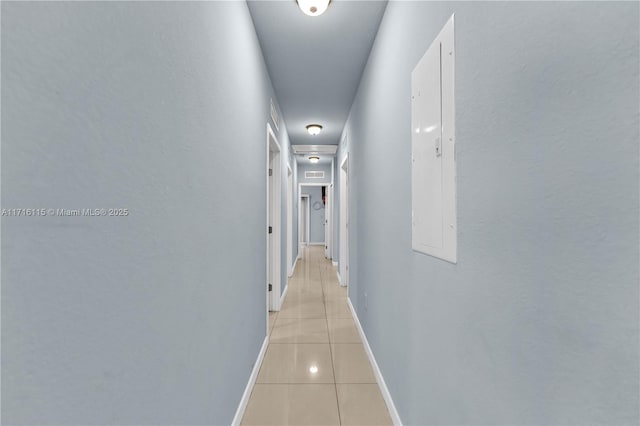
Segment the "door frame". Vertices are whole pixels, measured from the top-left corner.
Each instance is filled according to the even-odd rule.
[[[333,183],[326,185],[326,194],[325,217],[325,258],[331,260],[332,260],[333,242],[333,206],[334,202],[333,197]]]
[[[300,249],[302,245],[307,246],[309,242],[309,221],[310,217],[309,198],[309,194],[304,194],[300,193],[299,196],[298,222],[298,244],[299,250],[298,257],[300,257]],[[301,206],[303,198],[307,198],[307,202],[306,217],[302,218],[303,214]],[[304,233],[305,241],[301,240],[303,233],[301,232],[303,220],[306,226],[304,227],[305,231]]]
[[[327,193],[332,185],[331,183],[320,183],[314,182],[310,183],[304,182],[302,183],[298,183],[298,194],[302,195],[302,187],[307,186],[318,187],[327,186]],[[307,216],[307,231],[308,235],[307,240],[307,245],[310,245],[310,234],[309,230],[310,220]],[[326,222],[327,216],[327,204],[325,204],[325,227],[328,226]],[[309,207],[307,211],[307,215],[309,216],[310,214],[311,205],[309,203]],[[332,241],[327,242],[325,236],[325,246]],[[307,196],[309,194],[303,194]],[[326,230],[325,233],[326,236]]]
[[[269,123],[267,123],[266,164],[265,176],[266,182],[266,225],[265,229],[266,239],[266,280],[267,318],[267,335],[268,333],[268,311],[280,311],[280,306],[281,280],[280,276],[281,254],[281,177],[281,150],[277,139]],[[272,290],[270,293],[267,286],[272,283]],[[271,235],[268,231],[270,225],[272,229]],[[269,177],[269,171],[270,167],[273,171]]]
[[[287,235],[286,262],[287,268],[287,276],[290,277],[293,275],[293,270],[294,262],[292,258],[293,240],[293,196],[294,198],[293,189],[293,172],[291,166],[287,164]]]
[[[348,167],[348,152],[341,162],[339,171],[340,181],[340,230],[339,241],[340,245],[339,260],[339,268],[340,282],[341,286],[347,286],[349,281],[349,215],[348,196],[349,190]]]

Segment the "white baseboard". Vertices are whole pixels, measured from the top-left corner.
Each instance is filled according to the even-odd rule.
[[[287,284],[284,290],[281,295],[279,307],[280,305],[280,309],[281,308],[288,290],[288,284]]]
[[[316,246],[321,245],[319,246],[323,246],[326,244],[323,242],[310,242],[309,245],[313,245]]]
[[[293,275],[295,271],[296,265],[297,267],[297,262],[299,258],[299,256],[298,255],[295,259],[291,269],[291,275],[288,276],[293,276]]]
[[[242,420],[255,383],[269,343],[269,337],[266,336],[255,363],[248,382],[242,397],[231,424],[234,426],[239,426]]]
[[[402,426],[402,422],[396,408],[381,372],[370,347],[355,310],[351,302],[350,298],[347,298],[348,305],[352,314],[357,328],[363,343],[364,348],[372,366],[376,379],[383,397],[387,406],[388,411],[394,426]]]

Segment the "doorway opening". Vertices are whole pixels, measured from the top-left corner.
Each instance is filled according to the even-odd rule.
[[[325,257],[330,258],[331,244],[331,221],[330,202],[332,185],[329,183],[299,183],[298,194],[299,192],[299,238],[300,246],[311,245],[322,246]]]
[[[308,244],[309,240],[309,198],[309,194],[303,194],[301,193],[299,197],[299,209],[298,226],[299,246],[299,250]],[[299,258],[300,257],[301,253],[298,253]]]
[[[267,253],[267,280],[266,284],[267,298],[267,311],[280,311],[280,303],[281,283],[280,276],[281,254],[281,159],[280,146],[270,125],[267,122],[267,165],[266,169],[267,181],[267,225],[266,229]],[[267,335],[268,333],[268,312],[267,314]]]

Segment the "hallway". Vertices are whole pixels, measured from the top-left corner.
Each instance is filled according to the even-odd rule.
[[[293,0],[40,2],[0,0],[1,71],[0,302],[0,425],[238,426],[243,425],[565,425],[640,425],[640,1],[495,2],[348,0]]]
[[[270,342],[242,422],[245,425],[387,425],[392,424],[353,318],[347,304],[347,288],[339,285],[335,269],[329,260],[325,259],[322,246],[306,246],[289,283],[289,287],[281,312],[269,312]]]

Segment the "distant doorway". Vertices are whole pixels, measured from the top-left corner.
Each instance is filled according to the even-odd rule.
[[[322,252],[326,254],[330,249],[330,238],[328,239],[326,234],[330,232],[329,215],[329,207],[327,203],[327,196],[330,187],[330,183],[299,183],[298,193],[300,194],[300,221],[299,229],[301,230],[299,239],[302,244],[307,245],[322,246]]]
[[[298,231],[299,239],[299,246],[302,247],[307,245],[309,241],[309,196],[308,194],[300,194],[299,203]]]

